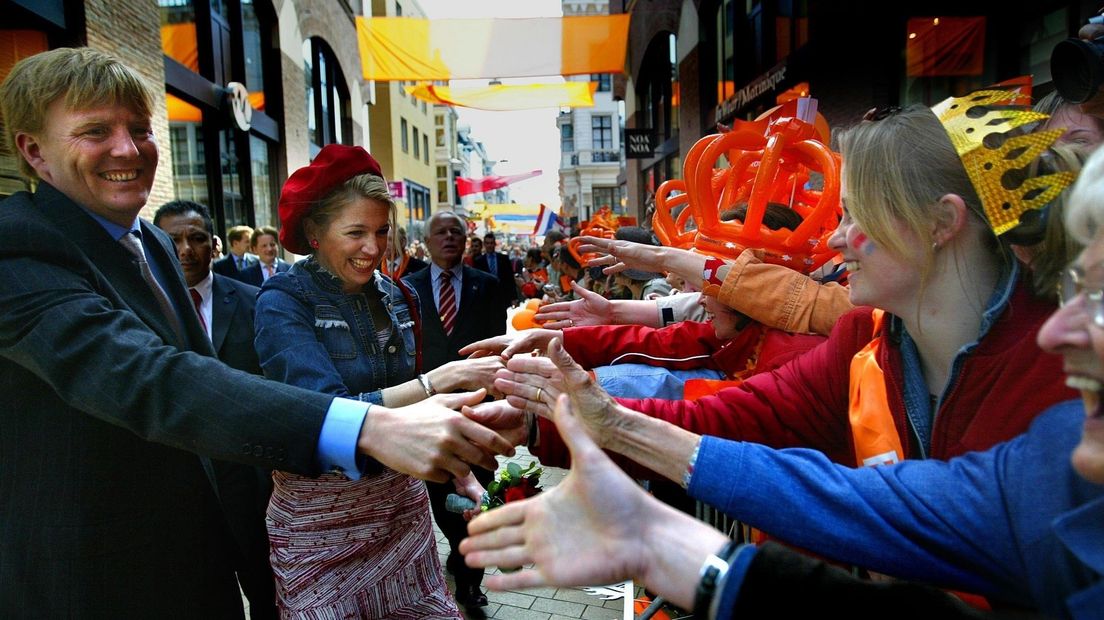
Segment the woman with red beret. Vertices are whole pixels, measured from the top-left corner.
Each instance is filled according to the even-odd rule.
[[[377,270],[387,248],[395,209],[377,161],[362,148],[329,144],[311,164],[294,172],[283,188],[279,206],[281,243],[290,250],[308,257],[265,283],[257,301],[256,346],[266,378],[375,404],[363,419],[325,420],[319,445],[347,443],[350,456],[362,424],[376,440],[368,451],[375,457],[313,479],[275,471],[273,492],[268,511],[268,528],[280,610],[285,618],[349,617],[364,618],[461,618],[455,603],[447,592],[433,536],[426,486],[413,475],[443,481],[463,463],[472,446],[454,446],[454,454],[434,452],[434,437],[471,421],[435,402],[397,413],[391,408],[410,405],[436,394],[490,386],[502,360],[462,360],[420,375],[418,303],[409,290]],[[474,499],[483,491],[471,475],[457,481],[457,489]],[[479,391],[464,400],[477,403],[484,395]]]

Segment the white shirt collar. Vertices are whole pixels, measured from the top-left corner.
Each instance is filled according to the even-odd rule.
[[[195,288],[200,295],[204,304],[208,304],[213,295],[213,272],[209,272],[206,278],[193,287],[189,288]]]

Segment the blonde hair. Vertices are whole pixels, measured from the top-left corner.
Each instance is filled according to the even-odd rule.
[[[939,211],[933,208],[947,193],[959,196],[971,212],[984,224],[984,242],[990,244],[995,254],[1001,254],[996,238],[989,228],[978,196],[942,124],[930,109],[920,106],[911,106],[881,120],[863,122],[840,134],[839,143],[844,166],[848,211],[867,236],[880,246],[900,257],[907,256],[910,249],[902,228],[914,234],[924,249],[925,261],[921,269],[923,282],[934,263],[931,230]]]
[[[1083,244],[1072,235],[1067,233],[1064,221],[1071,190],[1066,189],[1047,205],[1046,221],[1041,241],[1032,248],[1032,255],[1029,263],[1034,291],[1037,296],[1051,298],[1055,297],[1062,271],[1081,251]],[[1031,176],[1037,176],[1062,171],[1069,171],[1078,174],[1084,165],[1085,152],[1080,148],[1055,144],[1031,165]]]
[[[1068,234],[1080,243],[1087,245],[1092,241],[1104,221],[1104,148],[1099,148],[1086,161],[1079,176],[1069,193],[1066,205],[1065,223]]]
[[[341,210],[359,198],[371,199],[382,203],[387,206],[389,212],[388,219],[392,224],[397,221],[397,212],[396,205],[389,192],[385,180],[381,177],[371,174],[362,174],[353,177],[346,181],[317,202],[303,218],[303,222],[296,234],[303,238],[302,246],[309,246],[305,243],[308,226],[318,232],[326,230]],[[393,225],[388,236],[389,246],[398,246],[397,227]]]
[[[245,240],[251,241],[253,230],[251,227],[244,225],[238,225],[230,228],[227,232],[227,241],[231,244],[244,238]]]
[[[5,123],[7,144],[14,154],[19,152],[14,139],[17,133],[40,134],[43,130],[47,110],[54,101],[64,96],[64,105],[71,110],[81,110],[109,104],[122,104],[141,117],[150,118],[153,105],[153,95],[150,88],[139,74],[110,54],[87,48],[60,48],[24,58],[15,65],[0,87],[0,109]],[[20,171],[33,180],[38,175],[23,157],[19,157]]]

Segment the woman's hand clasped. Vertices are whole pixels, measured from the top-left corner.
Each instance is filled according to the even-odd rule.
[[[492,470],[497,468],[496,454],[513,456],[514,444],[497,432],[457,412],[464,405],[471,406],[482,401],[487,394],[484,390],[473,392],[449,394],[441,394],[415,404],[397,408],[372,406],[366,415],[358,443],[358,450],[371,456],[387,467],[421,479],[441,482],[466,476],[474,464]]]

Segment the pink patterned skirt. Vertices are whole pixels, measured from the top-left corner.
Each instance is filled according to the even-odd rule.
[[[279,606],[283,618],[310,619],[366,618],[395,619],[461,618],[457,606],[448,592],[438,558],[425,485],[420,480],[387,469],[381,474],[354,481],[336,473],[310,478],[274,471],[274,489],[266,517]]]

